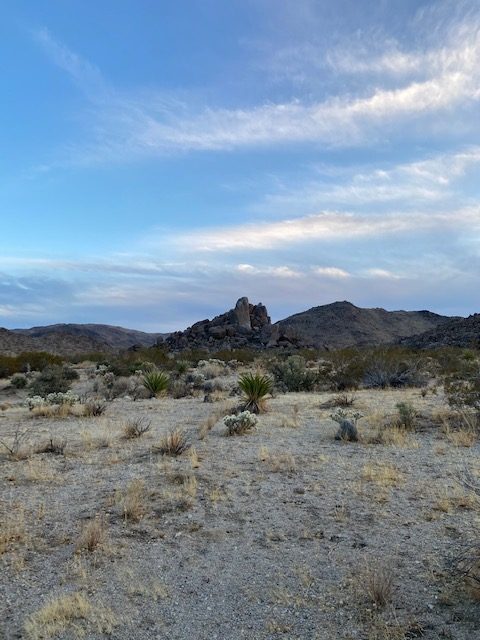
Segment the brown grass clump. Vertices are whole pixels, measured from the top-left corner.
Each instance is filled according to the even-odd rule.
[[[475,431],[467,427],[454,430],[448,428],[444,430],[445,436],[448,441],[455,447],[463,447],[468,448],[474,446],[478,440],[478,433]]]
[[[10,460],[17,461],[27,459],[31,453],[31,448],[27,446],[28,435],[28,431],[21,431],[18,427],[8,441],[7,439],[0,439],[0,445],[6,452]]]
[[[364,569],[360,572],[359,581],[359,587],[368,597],[371,602],[375,607],[382,608],[391,601],[394,584],[394,576],[392,568],[384,564],[374,562],[365,565]]]
[[[292,473],[296,472],[296,462],[294,456],[290,453],[271,453],[266,447],[262,447],[259,451],[259,459],[266,464],[268,469],[273,473],[284,472]]]
[[[25,542],[27,538],[25,522],[25,514],[23,509],[20,505],[5,504],[0,514],[0,555],[8,551],[17,544],[21,544]]]
[[[126,521],[138,522],[142,519],[146,512],[145,501],[145,484],[143,480],[139,479],[134,479],[128,486],[125,493],[121,499],[121,503],[123,515]]]
[[[26,636],[32,640],[43,640],[63,633],[67,637],[72,637],[88,636],[87,630],[91,629],[100,633],[111,633],[115,624],[115,617],[111,611],[98,605],[93,605],[82,592],[66,593],[52,600],[28,617],[24,626]]]
[[[187,450],[190,446],[187,440],[186,433],[182,430],[177,428],[169,432],[161,438],[159,445],[154,449],[163,455],[178,456]]]
[[[124,427],[123,431],[123,435],[124,439],[134,439],[139,438],[149,431],[151,428],[151,422],[144,418],[135,418],[127,421]]]
[[[199,439],[203,440],[208,434],[212,429],[218,421],[219,417],[215,414],[213,414],[206,419],[199,427],[198,435]]]
[[[68,403],[64,403],[58,405],[54,404],[50,405],[47,404],[35,407],[31,411],[31,416],[38,418],[55,418],[64,419],[71,415],[78,416],[78,408]]]
[[[41,454],[64,455],[65,450],[66,446],[66,440],[58,440],[51,437],[49,440],[41,444],[36,446],[34,450],[36,454]]]
[[[403,475],[395,466],[384,463],[367,463],[362,470],[362,479],[373,482],[382,487],[389,486],[395,486],[399,484],[403,481]]]
[[[97,417],[103,415],[106,409],[106,403],[101,400],[97,399],[92,399],[85,402],[82,406],[82,415],[85,417]]]
[[[106,532],[104,520],[98,516],[84,524],[76,545],[76,551],[79,552],[84,551],[93,552],[105,544],[106,538]]]

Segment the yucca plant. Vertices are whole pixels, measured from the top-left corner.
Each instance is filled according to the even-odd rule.
[[[257,414],[265,410],[265,397],[272,392],[273,386],[273,381],[269,376],[258,373],[245,373],[239,377],[238,385],[245,395],[246,402],[243,408],[244,411],[249,411]]]
[[[157,396],[168,388],[170,380],[168,374],[162,371],[154,370],[145,373],[142,379],[142,383],[145,388],[149,391],[152,397]]]

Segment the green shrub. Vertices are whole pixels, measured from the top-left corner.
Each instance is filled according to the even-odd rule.
[[[399,426],[405,429],[410,430],[415,430],[415,419],[417,415],[417,412],[415,408],[411,403],[407,402],[400,402],[395,405],[398,411],[398,420]]]
[[[15,374],[11,379],[11,385],[18,389],[22,389],[26,387],[28,382],[28,381],[25,375],[21,374]]]
[[[245,396],[246,402],[243,408],[244,411],[249,411],[253,413],[258,413],[264,410],[265,406],[265,399],[273,390],[273,380],[268,376],[257,373],[245,373],[239,377],[238,384]]]
[[[480,368],[478,363],[474,363],[464,370],[462,375],[457,374],[449,377],[445,380],[445,393],[450,406],[464,412],[473,414],[471,422],[475,425],[475,429],[480,430]]]
[[[156,396],[168,389],[170,380],[168,374],[162,371],[155,370],[145,373],[142,379],[142,383],[146,389],[150,392],[152,398]]]
[[[64,377],[64,369],[58,365],[53,365],[46,368],[36,376],[36,378],[30,383],[29,388],[30,394],[34,396],[36,395],[44,397],[51,393],[64,393],[70,389],[70,381]]]
[[[292,355],[284,361],[273,361],[270,365],[270,370],[275,379],[276,386],[283,391],[297,392],[302,391],[313,391],[318,380],[318,372],[306,368],[306,361],[302,356]]]

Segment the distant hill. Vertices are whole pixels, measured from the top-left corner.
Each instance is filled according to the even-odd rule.
[[[370,346],[396,343],[399,339],[421,333],[440,326],[451,319],[428,311],[388,311],[379,308],[363,309],[345,301],[319,306],[291,316],[272,325],[266,308],[261,303],[257,305],[250,304],[247,298],[240,298],[234,308],[210,320],[199,321],[184,331],[173,333],[166,341],[169,347],[175,350],[194,348],[213,350],[239,348],[313,347],[328,349],[335,349],[353,346]]]
[[[129,349],[137,345],[148,347],[165,340],[166,346],[175,351],[196,348],[211,350],[242,348],[315,347],[321,349],[335,349],[356,346],[362,347],[398,343],[422,347],[440,344],[458,344],[469,347],[478,337],[480,315],[463,318],[452,318],[425,311],[389,311],[380,308],[364,309],[345,301],[315,307],[272,324],[266,306],[250,304],[247,298],[240,298],[232,309],[210,320],[201,320],[184,331],[178,331],[171,334],[149,333],[101,324],[61,324],[13,330],[0,329],[0,354],[14,355],[24,351],[43,351],[66,356],[97,351],[116,352]]]
[[[427,349],[448,346],[453,346],[465,348],[480,348],[480,314],[474,314],[466,318],[454,318],[436,328],[417,335],[406,338],[401,341],[402,344],[415,348]]]
[[[429,311],[390,311],[380,308],[360,308],[346,301],[315,307],[277,322],[278,332],[307,345],[330,349],[335,349],[353,346],[370,346],[396,343],[399,339],[435,329],[452,319]]]
[[[8,355],[14,355],[24,351],[46,351],[59,355],[69,355],[97,351],[119,351],[131,348],[136,345],[151,346],[156,343],[157,339],[167,334],[150,333],[113,326],[98,324],[58,324],[41,327],[35,327],[28,329],[16,329],[12,330],[0,329],[0,353]]]

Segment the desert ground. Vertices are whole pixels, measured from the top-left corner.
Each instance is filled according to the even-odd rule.
[[[443,388],[432,383],[425,389],[358,390],[346,412],[358,412],[359,442],[335,441],[338,424],[331,418],[337,395],[331,392],[273,394],[253,431],[227,438],[222,420],[240,400],[234,392],[238,371],[219,372],[220,387],[206,403],[202,392],[191,397],[136,399],[121,396],[105,403],[103,415],[85,417],[76,405],[67,413],[29,410],[25,403],[26,391],[12,389],[6,379],[0,383],[0,438],[5,444],[0,455],[0,638],[5,639],[88,638],[196,640],[285,639],[399,640],[412,638],[470,640],[480,637],[478,593],[454,568],[461,551],[478,537],[479,499],[464,479],[480,473],[478,440],[463,430],[450,430]],[[179,455],[165,454],[165,436],[175,428],[185,432],[188,447]],[[412,403],[416,413],[412,429],[395,427],[398,402]],[[72,389],[81,395],[87,392],[93,372],[86,363]],[[131,433],[131,425],[150,428],[141,435]]]

